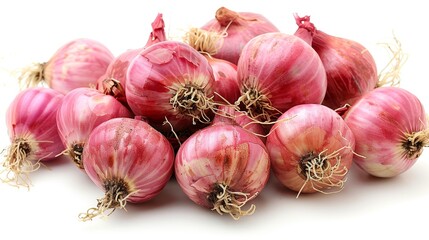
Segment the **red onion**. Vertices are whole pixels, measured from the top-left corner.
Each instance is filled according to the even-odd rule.
[[[272,169],[275,175],[283,185],[292,190],[298,192],[297,198],[300,193],[310,193],[314,192],[331,193],[340,191],[343,187],[346,180],[346,175],[351,166],[354,153],[355,143],[355,139],[352,132],[340,115],[329,108],[318,104],[303,104],[294,107],[285,112],[273,126],[271,134],[267,137],[267,141],[266,145],[269,152],[272,165]]]
[[[57,114],[57,121],[58,131],[62,141],[66,149],[64,153],[70,157],[79,168],[83,169],[82,154],[85,144],[92,130],[100,124],[110,119],[120,117],[132,117],[131,112],[112,96],[103,94],[95,89],[87,88],[77,88],[66,94]]]
[[[242,216],[252,214],[256,207],[253,205],[246,210],[241,210],[246,203],[260,193],[268,181],[270,168],[270,163],[266,147],[260,139],[239,126],[220,122],[218,123],[207,127],[195,133],[184,142],[177,153],[175,161],[175,175],[178,182],[183,191],[192,201],[201,206],[215,210],[220,214],[227,213],[237,220]]]
[[[334,109],[341,107],[347,104],[352,105],[363,95],[376,87],[378,80],[377,70],[375,62],[370,52],[358,42],[348,39],[334,36],[324,33],[323,31],[317,30],[314,35],[312,45],[322,61],[326,71],[328,85],[326,95],[322,104]],[[304,20],[297,18],[297,22],[299,26],[311,20],[307,15]]]
[[[37,170],[40,166],[40,161],[47,161],[52,159],[64,149],[57,131],[56,122],[56,114],[64,96],[53,89],[37,87],[35,88],[29,88],[20,92],[11,103],[6,114],[6,123],[11,144],[8,150],[5,160],[2,165],[3,169],[0,173],[5,174],[2,180],[16,186],[22,186],[29,187],[29,181],[28,174]]]
[[[111,62],[106,71],[98,80],[97,85],[97,89],[98,89],[106,94],[112,95],[122,103],[127,106],[125,90],[126,77],[126,73],[129,65],[132,59],[138,55],[145,48],[139,48],[126,51],[117,57]],[[164,28],[165,27],[161,12],[159,13],[152,24],[152,31],[145,46],[148,47],[156,43],[167,40],[166,39]]]
[[[220,34],[223,36],[217,44],[218,48],[213,57],[223,59],[231,62],[237,64],[239,58],[242,50],[246,43],[254,37],[264,33],[273,32],[278,32],[279,30],[266,18],[260,14],[248,12],[235,12],[224,7],[221,7],[216,11],[215,18],[206,23],[202,28],[202,29]]]
[[[126,91],[127,102],[136,116],[142,116],[148,120],[150,124],[163,133],[168,133],[171,131],[170,126],[163,124],[166,119],[170,122],[173,129],[179,132],[188,128],[198,122],[202,122],[207,123],[211,120],[209,115],[213,108],[213,93],[214,79],[212,69],[206,58],[188,45],[180,42],[172,41],[164,41],[153,45],[147,48],[131,61],[127,74]]]
[[[373,176],[382,177],[394,177],[406,171],[414,164],[421,154],[424,146],[429,146],[429,132],[427,124],[427,119],[424,108],[418,98],[407,90],[395,87],[380,87],[368,93],[358,101],[346,112],[345,121],[354,133],[356,140],[356,152],[366,158],[356,156],[353,161],[362,169]]]
[[[237,66],[237,72],[241,95],[235,103],[243,108],[252,118],[264,122],[272,122],[285,111],[296,105],[307,103],[321,103],[325,95],[326,89],[326,74],[322,63],[316,52],[310,47],[311,39],[311,32],[305,30],[304,32],[299,29],[295,35],[291,35],[283,33],[267,33],[258,36],[249,41],[243,49],[240,59]]]
[[[84,221],[89,220],[99,215],[104,215],[104,212],[110,209],[125,208],[127,202],[135,203],[139,203],[147,201],[155,197],[165,186],[172,175],[174,160],[174,153],[170,144],[163,135],[144,122],[139,120],[126,118],[116,118],[106,121],[95,128],[89,137],[88,141],[83,153],[84,168],[89,177],[97,186],[105,191],[105,197],[98,200],[97,208],[91,208],[85,213],[80,214],[79,218]]]
[[[81,38],[72,41],[66,44],[59,49],[57,51],[48,62],[36,64],[33,68],[23,73],[21,77],[21,81],[24,81],[27,86],[32,86],[36,85],[40,82],[45,81],[48,86],[64,94],[75,88],[95,86],[100,76],[104,74],[108,66],[113,59],[113,54],[103,45],[99,42],[94,40]]]
[[[220,102],[227,102],[224,104],[233,103],[239,98],[240,94],[237,78],[237,67],[236,65],[225,60],[213,58],[208,57],[207,59],[213,70],[215,82],[214,90],[215,94],[214,100]]]

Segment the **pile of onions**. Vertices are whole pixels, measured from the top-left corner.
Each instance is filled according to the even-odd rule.
[[[381,177],[394,177],[406,171],[414,164],[421,154],[424,147],[429,145],[429,131],[427,123],[428,120],[424,109],[418,98],[407,90],[396,87],[381,87],[370,92],[363,97],[358,101],[347,111],[344,119],[355,135],[356,141],[356,153],[365,157],[355,156],[354,161],[361,169],[374,176]]]
[[[315,192],[330,193],[334,193],[343,189],[347,174],[351,166],[354,153],[355,143],[355,139],[353,133],[342,118],[333,110],[325,106],[318,104],[303,104],[294,107],[285,112],[274,125],[271,133],[267,138],[266,146],[269,152],[272,165],[272,169],[276,177],[283,185],[292,190],[298,192],[297,198],[300,193],[311,193]]]
[[[98,200],[97,208],[91,208],[85,213],[80,214],[79,218],[84,221],[90,220],[99,215],[103,216],[105,212],[110,209],[113,211],[117,208],[125,208],[127,202],[135,203],[139,203],[147,201],[157,196],[167,183],[171,177],[173,172],[174,158],[174,153],[170,144],[164,136],[146,123],[139,120],[127,118],[117,118],[106,121],[95,128],[89,137],[88,141],[83,153],[84,168],[89,177],[97,186],[105,191],[105,196]]]
[[[106,95],[92,88],[77,88],[66,94],[62,103],[58,110],[56,122],[57,122],[58,131],[65,148],[64,154],[69,156],[79,168],[83,169],[82,154],[85,144],[90,134],[95,127],[104,122],[110,119],[120,117],[132,117],[132,113],[116,99],[110,95]]]
[[[48,62],[44,63],[38,63],[24,71],[20,77],[20,81],[27,86],[36,86],[41,82],[45,82],[51,88],[65,94],[73,89],[80,87],[86,87],[95,86],[98,80],[105,72],[114,57],[108,48],[99,42],[91,39],[81,38],[69,42],[57,50],[57,52],[52,56]]]
[[[251,118],[264,122],[273,122],[284,112],[294,106],[301,104],[311,103],[320,104],[325,96],[327,86],[325,69],[318,55],[311,46],[311,40],[314,29],[309,27],[299,28],[294,35],[282,33],[267,33],[258,36],[249,41],[243,49],[237,67],[237,72],[241,95],[236,103],[242,110],[246,111]]]
[[[97,84],[97,89],[116,98],[117,99],[127,107],[125,88],[126,78],[126,73],[129,65],[132,59],[138,55],[143,49],[161,41],[165,41],[166,39],[164,28],[165,26],[162,15],[163,14],[159,13],[151,24],[152,30],[145,46],[145,47],[136,49],[128,50],[121,54],[112,61],[109,65],[105,73],[98,79]]]
[[[268,181],[270,169],[270,163],[268,153],[264,144],[258,137],[237,125],[224,122],[217,122],[210,126],[196,132],[185,141],[179,149],[175,161],[175,175],[178,182],[183,191],[192,201],[201,206],[215,210],[221,215],[225,213],[229,214],[236,220],[242,216],[252,214],[255,210],[255,206],[251,205],[246,211],[242,209],[247,202],[257,196],[262,190]]]
[[[175,41],[164,41],[155,44],[147,48],[136,56],[129,66],[127,74],[126,91],[126,96],[127,102],[135,115],[147,119],[149,123],[164,134],[170,133],[172,128],[177,132],[181,132],[198,123],[209,123],[211,119],[210,115],[214,109],[213,93],[214,79],[212,69],[206,58],[187,44]],[[164,124],[165,120],[169,121],[170,125]]]
[[[29,181],[28,174],[36,170],[41,166],[40,161],[47,161],[53,159],[64,149],[57,131],[56,118],[57,111],[60,106],[63,99],[63,95],[55,90],[47,88],[36,87],[24,90],[19,93],[12,102],[7,110],[6,117],[6,123],[11,144],[8,150],[5,160],[2,164],[3,169],[0,172],[3,181],[15,186],[22,186],[29,187]]]
[[[339,108],[347,104],[352,105],[362,96],[368,92],[376,88],[378,80],[377,68],[374,60],[370,52],[358,42],[348,39],[330,35],[320,30],[316,30],[313,37],[312,46],[319,56],[324,66],[327,77],[327,92],[322,104],[334,109]],[[296,16],[298,25],[310,22],[310,17],[307,16],[300,19]]]
[[[216,47],[216,51],[211,54],[213,57],[226,60],[237,65],[242,49],[246,43],[254,37],[264,33],[273,32],[278,32],[279,30],[266,18],[260,14],[248,12],[235,12],[224,7],[221,7],[216,11],[215,18],[207,22],[201,29],[208,31],[221,36],[221,38],[217,38],[219,41],[213,43]],[[193,35],[192,31],[199,31],[195,28],[190,31]]]

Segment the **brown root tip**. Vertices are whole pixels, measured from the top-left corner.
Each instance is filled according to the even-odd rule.
[[[408,158],[412,159],[416,159],[419,158],[423,151],[423,147],[428,147],[429,145],[429,128],[418,132],[414,132],[410,134],[406,134],[405,138],[402,145]]]
[[[128,184],[124,180],[120,179],[115,179],[111,180],[107,180],[104,182],[105,194],[104,198],[97,199],[97,208],[90,208],[84,213],[80,213],[78,216],[81,221],[88,221],[98,216],[102,217],[106,217],[113,213],[117,208],[126,210],[125,208],[128,198],[133,194],[137,192],[136,191],[129,193],[128,188]],[[107,214],[104,213],[109,210],[111,211]]]
[[[185,34],[184,41],[189,45],[198,51],[203,54],[207,54],[208,56],[212,56],[216,54],[219,50],[223,43],[224,34],[216,32],[207,31],[199,28],[192,28]]]
[[[318,154],[310,153],[302,157],[299,166],[301,174],[305,181],[301,188],[298,192],[296,198],[298,198],[301,193],[306,185],[310,182],[312,188],[316,191],[325,194],[339,193],[343,189],[344,185],[347,180],[345,177],[349,171],[345,166],[341,168],[341,152],[346,149],[352,151],[350,146],[347,145],[333,152],[328,155],[325,155],[327,149]],[[336,159],[335,164],[331,165],[330,159]]]
[[[112,96],[116,99],[124,99],[125,97],[125,90],[120,81],[113,78],[106,78],[106,79],[102,81],[104,91],[103,92],[104,94]]]
[[[47,63],[46,62],[44,63],[34,63],[28,66],[23,68],[20,72],[18,79],[20,88],[23,89],[37,86],[42,82],[44,81],[44,70]]]
[[[256,206],[253,204],[246,210],[241,209],[246,203],[257,195],[257,193],[250,197],[248,193],[237,192],[229,190],[227,185],[223,184],[217,184],[214,189],[212,193],[208,196],[208,200],[213,204],[212,210],[216,210],[221,216],[225,213],[229,214],[234,220],[239,220],[240,217],[248,215],[252,215],[256,210]]]
[[[31,182],[29,178],[29,174],[39,169],[41,165],[40,160],[34,162],[31,157],[32,150],[31,145],[28,141],[20,139],[16,139],[9,148],[8,152],[2,165],[3,169],[0,172],[0,177],[3,182],[15,187],[25,187],[28,189],[30,188]]]

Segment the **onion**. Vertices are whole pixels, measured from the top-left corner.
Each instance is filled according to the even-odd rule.
[[[279,30],[266,18],[260,14],[248,12],[235,12],[224,7],[221,7],[216,11],[215,18],[206,23],[201,29],[220,34],[223,36],[217,44],[218,48],[213,57],[223,59],[231,62],[237,64],[239,58],[243,47],[250,40],[254,37],[264,33],[273,32],[278,32]]]
[[[163,124],[166,119],[170,122],[172,128],[177,132],[185,130],[199,122],[206,123],[211,122],[210,115],[214,106],[213,93],[214,79],[212,69],[206,58],[191,47],[184,43],[173,41],[162,41],[147,48],[131,61],[127,74],[126,91],[127,102],[135,115],[144,117],[153,126],[158,130],[165,134],[171,132],[170,126]]]
[[[275,120],[285,111],[296,105],[308,103],[321,103],[325,95],[327,83],[326,80],[326,74],[322,63],[316,52],[312,49],[308,42],[311,41],[311,32],[307,31],[302,32],[299,28],[296,35],[291,35],[283,33],[267,33],[258,36],[249,41],[243,49],[242,53],[237,66],[237,72],[241,95],[236,103],[254,119],[264,122],[271,122]]]
[[[38,63],[23,72],[19,80],[24,83],[27,87],[36,85],[43,81],[47,83],[48,86],[64,94],[65,94],[74,88],[96,86],[98,78],[104,74],[108,66],[113,59],[113,54],[103,45],[99,42],[91,39],[80,38],[72,41],[59,48],[47,63]]]
[[[125,89],[126,77],[126,73],[129,65],[132,59],[138,55],[145,48],[139,48],[137,49],[128,50],[121,54],[112,61],[109,65],[105,73],[98,80],[97,85],[97,89],[105,93],[113,96],[126,106],[128,106],[126,99]],[[156,43],[167,40],[166,39],[164,28],[165,27],[162,15],[160,12],[152,23],[152,31],[145,46],[148,47]]]
[[[89,177],[97,186],[105,191],[105,197],[98,200],[97,208],[91,208],[85,213],[80,214],[79,217],[82,221],[90,220],[99,215],[104,215],[104,212],[110,209],[125,208],[127,202],[135,203],[139,203],[147,201],[155,197],[164,187],[172,176],[174,160],[174,153],[170,144],[163,135],[144,122],[139,120],[126,118],[117,118],[106,121],[95,128],[89,137],[88,141],[83,153],[84,168]]]
[[[259,138],[243,129],[239,126],[226,123],[218,122],[195,133],[185,141],[179,149],[175,161],[175,176],[181,188],[184,192],[192,201],[201,206],[215,210],[220,214],[227,213],[237,220],[242,216],[252,214],[255,210],[255,206],[251,205],[247,210],[242,210],[245,204],[259,194],[266,184],[269,178],[270,164],[268,154],[265,146]]]
[[[112,96],[103,94],[95,89],[87,88],[77,88],[66,94],[57,114],[57,125],[59,134],[66,149],[63,153],[70,157],[79,168],[83,169],[82,154],[85,144],[92,130],[100,124],[110,119],[120,117],[132,117],[131,112]]]
[[[395,87],[382,87],[374,90],[368,93],[358,101],[346,112],[345,121],[354,133],[356,140],[356,152],[366,158],[356,156],[353,161],[362,169],[373,176],[382,177],[394,177],[406,171],[414,164],[421,154],[424,146],[429,146],[429,131],[427,127],[427,119],[424,108],[418,98],[407,90]]]
[[[352,132],[340,115],[329,108],[318,104],[303,104],[294,107],[282,114],[277,123],[272,127],[272,133],[268,135],[266,145],[269,152],[272,165],[272,169],[276,177],[283,185],[292,190],[298,192],[297,198],[300,193],[311,193],[315,192],[332,193],[340,191],[343,187],[346,180],[346,176],[351,166],[354,153],[355,143],[355,139]]]
[[[15,186],[22,186],[29,187],[29,181],[28,174],[38,169],[41,165],[40,161],[46,161],[54,159],[56,155],[64,149],[57,131],[56,120],[56,113],[63,99],[63,95],[57,91],[47,88],[36,87],[26,89],[20,92],[14,99],[7,110],[6,117],[6,125],[8,129],[8,133],[11,143],[7,154],[2,166],[4,169],[0,170],[3,181]]]
[[[352,105],[364,94],[372,90],[377,86],[378,78],[376,64],[370,52],[363,46],[359,43],[355,41],[330,35],[317,29],[314,34],[312,45],[322,61],[326,71],[328,85],[326,95],[322,103],[334,110],[347,104]],[[310,17],[299,18],[296,15],[297,23],[300,27],[305,24],[309,24]]]

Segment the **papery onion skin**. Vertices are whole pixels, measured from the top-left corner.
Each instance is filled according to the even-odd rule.
[[[57,113],[57,125],[59,134],[64,145],[68,151],[66,152],[79,168],[83,168],[81,156],[83,150],[86,142],[90,134],[95,127],[108,120],[119,117],[132,117],[132,113],[116,99],[110,95],[106,95],[92,88],[77,88],[66,94],[62,103]]]
[[[130,64],[127,74],[126,95],[127,101],[134,114],[138,116],[143,116],[150,124],[163,133],[170,133],[171,129],[169,125],[163,124],[167,118],[174,130],[179,132],[190,127],[199,121],[205,122],[209,122],[208,115],[211,111],[213,92],[215,82],[212,69],[205,57],[188,45],[177,41],[162,41],[147,48],[136,57]],[[197,98],[194,96],[193,100],[199,100],[200,104],[204,102],[206,108],[201,109],[195,104],[187,110],[178,106],[174,106],[171,102],[176,94],[181,90],[187,90],[191,89],[197,90]],[[182,96],[184,100],[191,100],[191,96],[186,97]]]
[[[104,74],[108,66],[114,58],[109,49],[99,42],[91,39],[81,38],[72,41],[66,44],[59,49],[44,66],[43,75],[44,81],[47,82],[48,86],[64,94],[78,87],[88,87],[97,85],[97,80]]]
[[[117,197],[123,201],[135,203],[141,203],[149,200],[157,196],[166,185],[173,173],[174,157],[174,153],[170,144],[164,136],[145,122],[140,120],[125,118],[116,118],[104,122],[94,129],[89,138],[83,153],[84,165],[85,170],[91,180],[100,188],[106,192],[106,198],[109,192],[111,187],[122,187],[122,192]],[[125,207],[114,204],[120,204],[114,200],[112,205],[105,207],[107,208]],[[93,219],[91,214],[85,215],[80,219],[85,220]]]
[[[59,137],[56,125],[56,117],[57,111],[61,104],[64,95],[52,89],[39,87],[24,89],[17,95],[9,106],[6,113],[6,124],[11,145],[2,166],[6,168],[3,171],[9,172],[3,181],[19,186],[24,186],[29,187],[27,179],[23,178],[21,174],[26,174],[35,170],[40,166],[38,161],[49,161],[55,159],[57,154],[61,153],[64,148]]]
[[[332,36],[321,31],[317,30],[314,36],[312,46],[315,49],[322,61],[326,71],[328,84],[325,98],[322,104],[334,109],[338,108],[347,104],[352,105],[364,95],[376,87],[378,80],[377,67],[374,59],[369,51],[358,42],[348,39]]]
[[[237,65],[242,49],[246,43],[254,37],[261,34],[271,32],[277,32],[279,31],[276,26],[261,14],[249,12],[235,12],[224,7],[220,7],[216,12],[215,19],[212,19],[203,26],[201,28],[205,30],[221,33],[225,31],[227,34],[217,52],[213,57],[226,60]]]
[[[366,172],[374,176],[381,177],[394,177],[406,171],[411,168],[419,157],[428,142],[427,117],[423,106],[418,98],[410,92],[404,89],[396,87],[380,87],[366,94],[347,111],[344,119],[353,132],[356,138],[356,152],[366,158],[355,156],[354,161],[358,166]],[[407,149],[408,137],[412,137],[416,133],[423,133],[422,138],[412,147],[416,148],[411,152]]]
[[[224,184],[232,191],[240,192],[248,194],[248,198],[253,197],[260,193],[268,181],[270,169],[270,162],[266,148],[262,141],[257,137],[247,132],[239,126],[225,123],[218,123],[200,130],[187,139],[180,148],[176,156],[175,163],[175,175],[178,182],[183,191],[191,200],[197,204],[207,208],[213,208],[213,202],[211,202],[210,196],[218,184]]]
[[[320,155],[327,156],[336,151],[339,153],[339,159],[334,157],[327,160],[332,166],[338,165],[335,178],[324,179],[323,181],[330,181],[338,185],[334,190],[341,190],[347,173],[351,166],[354,153],[355,141],[354,135],[343,119],[331,109],[322,105],[316,104],[303,104],[294,107],[285,112],[272,127],[272,131],[267,138],[266,146],[269,152],[272,165],[272,169],[276,177],[283,185],[292,190],[300,193],[327,192],[331,191],[330,186],[308,180],[306,172],[303,168],[304,164],[304,160],[311,152],[314,159]]]
[[[294,106],[301,104],[312,103],[320,104],[325,96],[327,84],[326,79],[326,74],[322,63],[316,52],[312,49],[310,45],[299,37],[283,33],[267,33],[258,36],[249,41],[243,49],[242,53],[237,66],[237,72],[238,80],[241,92],[241,96],[237,104],[247,105],[245,110],[253,117],[262,115],[261,121],[272,121],[282,113]],[[258,99],[255,104],[255,99]]]

